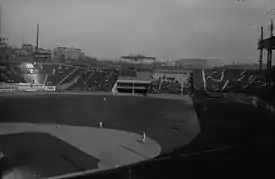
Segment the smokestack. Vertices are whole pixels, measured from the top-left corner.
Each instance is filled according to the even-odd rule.
[[[36,51],[38,51],[39,45],[39,23],[37,23],[37,33],[36,46]]]
[[[0,3],[0,37],[2,37],[2,5]]]

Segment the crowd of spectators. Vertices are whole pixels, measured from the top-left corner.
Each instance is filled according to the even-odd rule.
[[[273,70],[273,74],[272,76],[272,71],[269,71],[268,74],[260,73],[256,73],[246,71],[240,72],[236,75],[229,75],[233,72],[229,70],[228,70],[224,73],[227,73],[223,79],[219,81],[217,77],[216,80],[208,80],[212,78],[208,78],[206,81],[207,85],[207,91],[210,92],[234,93],[240,93],[255,96],[266,101],[274,106],[275,106],[275,79],[274,81],[275,67]],[[231,77],[235,76],[235,78]],[[221,73],[220,76],[222,76]],[[273,76],[273,81],[272,79]]]
[[[118,77],[118,71],[114,69],[89,69],[82,74],[78,80],[78,82],[70,89],[75,90],[94,91],[111,91],[111,89],[115,83]]]
[[[19,74],[11,67],[4,67],[6,68],[1,68],[0,71],[0,82],[13,83],[18,83],[22,82],[21,83],[25,82],[25,79],[23,75]]]
[[[258,88],[265,87],[266,85],[266,81],[264,77],[259,75],[254,74],[250,72],[244,71],[239,71],[238,73],[234,71],[226,70],[222,69],[224,70],[217,71],[213,71],[212,74],[207,75],[206,80],[206,90],[212,92],[242,92],[249,88]]]
[[[159,77],[153,77],[150,88],[149,92],[155,94],[189,94],[191,91],[191,86],[192,81],[190,77],[185,81],[183,80],[179,80],[182,78],[170,77],[169,74],[165,74],[167,75],[157,76]],[[182,75],[184,74],[179,74]]]

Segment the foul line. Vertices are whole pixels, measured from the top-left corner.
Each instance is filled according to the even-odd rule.
[[[202,69],[202,75],[203,79],[202,77],[203,81],[204,85],[203,83],[204,86],[204,90],[206,91],[207,87],[206,86],[206,82],[204,69]]]
[[[146,159],[150,159],[148,157],[130,148],[122,144],[120,144],[121,147],[136,154]]]

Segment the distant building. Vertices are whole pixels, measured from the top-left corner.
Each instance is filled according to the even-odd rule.
[[[79,60],[79,59],[84,57],[84,53],[80,50],[82,49],[71,47],[58,47],[54,49],[54,57],[67,59],[68,60]]]
[[[13,52],[15,56],[20,57],[24,57],[28,55],[27,51],[19,48],[15,48],[14,50],[13,48]]]
[[[176,66],[176,62],[174,61],[169,61],[167,62],[162,62],[161,65],[163,67],[170,68],[174,68]]]
[[[34,52],[34,46],[30,44],[23,44],[21,48],[21,49],[25,50],[28,54],[28,55],[32,55]]]
[[[8,39],[0,36],[0,48],[7,47],[8,45]]]
[[[53,56],[52,50],[45,49],[41,48],[40,47],[37,51],[36,53],[35,51],[35,59],[38,60],[47,61],[51,60],[51,59]]]
[[[204,68],[202,69],[212,68],[216,66],[219,66],[220,64],[220,60],[218,59],[197,59],[193,58],[195,59],[182,59],[178,60],[175,62],[175,66],[178,68],[197,69],[201,69]]]

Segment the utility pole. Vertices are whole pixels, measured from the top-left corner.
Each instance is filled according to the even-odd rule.
[[[267,58],[267,69],[271,69],[272,65],[272,44],[268,44],[267,51],[268,51]],[[271,19],[270,30],[270,40],[273,36],[273,19]]]

